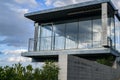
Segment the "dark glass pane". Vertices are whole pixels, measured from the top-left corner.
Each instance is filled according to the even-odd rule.
[[[111,18],[108,18],[108,30],[107,32],[109,39],[111,35]]]
[[[111,18],[111,36],[112,44],[112,48],[115,48],[115,28],[114,23],[115,25],[114,20],[114,18]]]
[[[78,34],[78,22],[70,22],[72,23],[67,23],[66,26],[66,49],[77,48],[77,44]]]
[[[42,26],[39,26],[38,31],[38,35],[37,46],[37,51],[39,51],[40,47],[40,37],[41,37],[40,33],[41,29],[40,31],[41,27]]]
[[[48,37],[52,36],[52,25],[43,25],[41,28],[41,37]]]
[[[101,43],[102,35],[102,26],[101,19],[94,19],[93,22],[93,47],[101,47]]]
[[[55,36],[54,40],[55,38],[54,43],[54,49],[57,50],[64,49],[65,43],[64,45],[65,41],[65,24],[55,24],[53,28],[54,30],[54,36]]]
[[[55,24],[54,27],[53,26],[55,36],[64,36],[65,34],[65,24]]]
[[[86,20],[84,21],[79,21],[79,46],[77,47],[82,48],[91,48],[92,44],[92,23],[91,25],[92,21],[90,20]]]

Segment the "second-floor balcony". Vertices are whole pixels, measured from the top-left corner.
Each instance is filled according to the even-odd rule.
[[[60,40],[62,41],[57,41],[55,42],[54,40],[53,44],[51,44],[51,40],[48,40],[51,38],[49,37],[41,39],[44,41],[40,41],[44,43],[41,43],[41,46],[39,42],[38,44],[38,41],[33,38],[30,38],[29,40],[29,44],[28,51],[31,51],[29,52],[34,51],[47,51],[62,50],[77,49],[88,49],[97,48],[101,48],[102,46],[101,45],[101,41],[97,41],[89,42],[91,41],[86,42],[76,43],[75,42],[70,40],[67,42],[65,41],[68,39]],[[62,37],[57,37],[59,39]],[[39,40],[42,38],[37,39]],[[35,46],[36,43],[37,46]]]
[[[51,23],[43,24],[39,25],[36,39],[32,38],[29,41],[29,46],[28,51],[50,51],[61,50],[78,49],[87,49],[100,48],[104,47],[102,45],[102,33],[101,18],[99,17],[91,17],[89,18],[79,19],[63,21]],[[111,18],[108,18],[108,35],[107,33],[108,37],[108,47],[112,48],[114,49],[118,47],[117,43],[119,43],[118,38],[119,38],[119,34],[116,30],[120,28],[116,26],[119,26],[117,22],[116,24],[114,20],[118,19],[114,17],[113,17],[109,17]]]

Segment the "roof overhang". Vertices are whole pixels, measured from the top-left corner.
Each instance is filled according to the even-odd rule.
[[[75,18],[79,16],[80,17],[88,17],[94,15],[100,15],[101,13],[101,3],[109,3],[109,4],[113,9],[114,11],[118,11],[117,10],[114,6],[112,2],[109,0],[96,0],[94,1],[90,1],[77,4],[70,5],[62,7],[55,8],[51,9],[45,10],[34,12],[28,13],[24,15],[26,17],[36,22],[44,23],[58,21],[56,20],[60,20],[64,19],[63,20],[71,18]],[[116,14],[119,19],[120,19],[120,16],[118,12],[117,14]]]

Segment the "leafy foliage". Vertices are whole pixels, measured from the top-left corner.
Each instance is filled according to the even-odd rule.
[[[97,62],[101,64],[107,65],[108,66],[112,66],[113,65],[114,57],[112,56],[108,56],[107,58],[97,59]]]
[[[37,68],[33,69],[34,68],[30,65],[29,65],[25,67],[23,67],[20,63],[16,64],[14,64],[11,68],[10,66],[0,67],[0,80],[9,80],[7,79],[12,80],[58,80],[59,67],[57,65],[56,66],[54,62],[45,62],[44,67],[43,65],[42,69]]]

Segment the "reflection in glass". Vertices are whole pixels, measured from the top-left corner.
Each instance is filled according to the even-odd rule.
[[[66,26],[66,49],[77,48],[77,43],[78,29],[78,22],[70,22],[72,23],[67,23]]]
[[[65,34],[65,24],[55,24],[54,27],[53,26],[55,36],[64,36]]]
[[[112,48],[115,48],[115,29],[114,22],[114,18],[111,18],[111,36],[112,44]]]
[[[120,23],[117,17],[115,15],[115,46],[116,50],[119,50],[120,52],[120,30],[119,32],[120,28]]]
[[[51,50],[51,37],[46,37],[48,38],[41,38],[41,50]]]
[[[57,37],[56,35],[55,40],[55,47],[54,45],[55,49],[56,50],[64,49],[65,37],[61,36]]]
[[[80,21],[79,24],[79,46],[77,47],[82,48],[91,48],[92,44],[92,23],[91,25],[92,21],[93,20],[87,20],[83,21]]]
[[[93,21],[93,47],[101,47],[101,43],[102,35],[102,28],[101,24],[102,26],[101,19],[96,19],[94,20]]]
[[[52,36],[52,25],[43,25],[41,28],[41,37],[48,37]]]
[[[52,25],[43,25],[41,28],[41,43],[40,41],[41,45],[40,50],[51,50],[52,48],[52,40],[51,42],[52,38]]]
[[[38,40],[36,40],[37,42],[37,51],[39,51],[40,47],[40,38],[41,34],[40,36],[41,32],[40,34],[41,28],[41,26],[39,26],[38,29]]]
[[[55,38],[54,48],[55,50],[64,49],[64,44],[65,46],[64,42],[65,44],[65,24],[55,24],[53,28],[54,32]]]
[[[108,29],[107,34],[109,38],[111,35],[111,18],[108,18]]]
[[[39,26],[38,33],[37,48],[38,52],[40,50],[59,50],[68,49],[85,48],[102,47],[101,41],[102,33],[102,28],[101,19],[99,18],[85,18],[87,19],[78,20],[74,20],[54,23],[54,25],[50,24],[44,25]],[[109,21],[108,19],[109,27],[108,34],[111,38],[113,42],[113,47],[115,43],[114,44],[115,39],[113,38],[115,37],[114,30],[115,32],[114,27],[114,19],[112,18],[111,17]],[[117,40],[116,42],[118,42]]]

